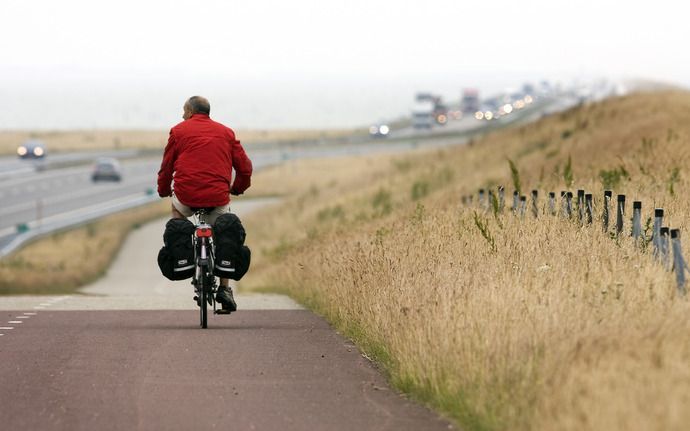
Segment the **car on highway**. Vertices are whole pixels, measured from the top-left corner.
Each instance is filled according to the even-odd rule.
[[[122,170],[119,161],[113,158],[102,158],[97,160],[94,166],[91,178],[93,182],[104,181],[114,181],[118,182],[122,180]]]
[[[45,146],[42,142],[35,140],[28,140],[21,145],[17,148],[17,152],[18,156],[22,159],[42,159],[46,154]]]
[[[386,124],[382,123],[374,125],[373,125],[369,128],[369,132],[370,136],[377,138],[382,138],[387,136],[390,132],[390,128],[391,127]]]

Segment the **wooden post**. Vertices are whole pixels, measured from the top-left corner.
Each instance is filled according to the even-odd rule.
[[[489,211],[493,211],[494,195],[492,190],[490,190],[488,191],[487,210]]]
[[[685,283],[685,271],[687,266],[682,255],[682,250],[680,240],[680,233],[679,229],[671,229],[671,240],[673,252],[674,269],[676,274],[677,288],[680,294],[684,296],[686,294]]]
[[[479,189],[478,200],[478,205],[481,207],[485,207],[485,198],[484,200],[485,194],[485,190],[482,188]]]
[[[602,215],[602,223],[604,232],[608,232],[609,228],[610,203],[612,196],[612,190],[605,190],[604,195],[604,203]]]
[[[535,218],[539,217],[538,216],[538,202],[537,204],[538,196],[538,190],[532,190],[531,197],[532,195],[532,213]]]
[[[653,256],[658,257],[660,253],[661,241],[661,227],[663,223],[664,210],[661,208],[655,208],[654,214],[653,233]]]
[[[641,201],[633,201],[633,217],[632,224],[633,222],[632,232],[632,236],[635,241],[637,241],[641,235],[641,211],[642,205]]]
[[[565,191],[561,191],[561,204],[562,216],[565,218],[569,217],[568,216],[567,209],[567,192]]]
[[[516,189],[513,194],[513,210],[516,214],[519,210],[519,193]]]
[[[572,207],[572,203],[573,193],[569,191],[568,191],[566,195],[566,211],[567,217],[568,219],[572,218],[572,212],[573,208]]]
[[[505,190],[503,186],[498,186],[498,196],[499,212],[502,213],[504,209],[505,203]]]
[[[592,224],[593,220],[593,198],[592,194],[586,194],[585,197],[585,207],[586,223],[588,224]]]
[[[659,247],[660,253],[659,255],[663,266],[667,271],[671,270],[670,253],[669,254],[670,249],[669,240],[670,232],[669,227],[660,227]]]
[[[525,213],[526,209],[526,203],[527,199],[526,196],[522,195],[524,196],[520,196],[520,206],[519,210],[520,216],[524,218]]]
[[[549,211],[552,216],[554,216],[557,214],[556,209],[555,196],[555,192],[549,192]]]
[[[616,235],[620,235],[623,229],[623,221],[625,209],[625,195],[618,194],[617,199],[617,214],[616,231]]]
[[[585,192],[583,189],[579,189],[578,191],[577,189],[577,204],[578,216],[578,220],[580,224],[583,224],[584,220],[584,202]]]

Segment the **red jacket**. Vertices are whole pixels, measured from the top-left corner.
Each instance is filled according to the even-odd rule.
[[[158,194],[162,197],[171,196],[171,184],[174,178],[174,194],[184,204],[191,207],[203,207],[222,206],[229,202],[229,193],[242,194],[250,185],[250,179],[252,172],[252,164],[234,133],[231,129],[210,119],[208,115],[194,114],[191,118],[176,125],[170,131],[168,143],[165,149],[161,167],[158,173]],[[232,183],[232,169],[235,169],[235,179]]]

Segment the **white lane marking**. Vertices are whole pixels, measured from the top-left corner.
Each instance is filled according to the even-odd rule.
[[[25,314],[23,315],[30,316],[34,316],[38,314],[34,312],[26,312],[22,314]]]
[[[42,310],[46,308],[47,307],[41,306],[37,306],[33,307],[33,309],[40,310]]]
[[[20,324],[24,322],[17,320],[11,320],[13,321],[9,321],[6,323],[11,324]]]
[[[40,306],[45,307],[51,306],[53,304],[49,303],[41,303]]]
[[[28,319],[32,316],[21,315],[23,316],[16,316],[16,319]]]
[[[14,327],[10,327],[2,326],[4,327],[0,327],[0,330],[10,330],[14,329]]]
[[[4,336],[4,334],[2,333],[0,333],[0,336]]]

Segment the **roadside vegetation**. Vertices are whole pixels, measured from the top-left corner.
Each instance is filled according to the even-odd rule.
[[[326,317],[335,327],[357,342],[364,353],[382,365],[396,387],[452,417],[466,430],[576,430],[685,429],[690,418],[690,304],[676,293],[674,276],[653,260],[650,249],[641,249],[626,235],[617,239],[603,233],[597,219],[591,227],[543,214],[545,192],[581,189],[594,193],[599,215],[604,187],[643,202],[643,221],[658,207],[666,208],[667,222],[687,236],[690,218],[690,201],[686,195],[690,181],[690,93],[676,91],[642,93],[580,107],[525,126],[498,131],[463,146],[401,156],[287,163],[256,178],[257,189],[265,178],[280,183],[286,198],[280,206],[261,211],[245,221],[253,257],[252,269],[241,287],[287,293]],[[476,205],[476,190],[505,185],[507,206],[515,183],[526,193],[539,188],[542,198],[540,218],[516,217],[509,210],[499,213]],[[474,204],[461,205],[461,197],[474,193]]]

